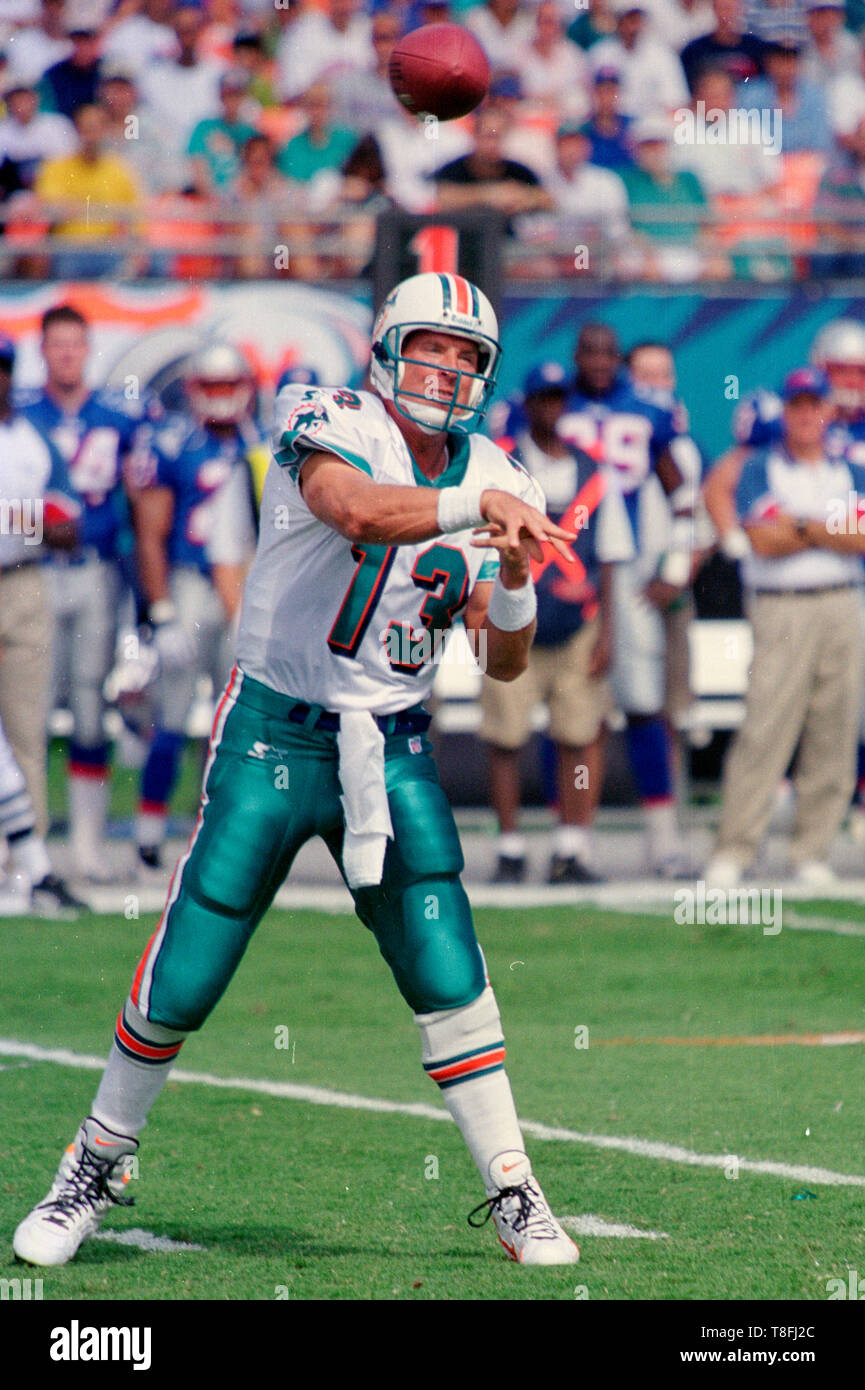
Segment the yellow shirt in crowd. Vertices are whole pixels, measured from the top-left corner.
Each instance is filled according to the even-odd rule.
[[[54,231],[58,237],[81,240],[97,240],[124,233],[124,226],[105,220],[105,206],[138,206],[141,195],[135,180],[121,159],[110,153],[103,153],[94,161],[85,161],[79,154],[46,160],[39,169],[34,188],[38,197],[46,203],[79,204],[86,210],[88,197],[93,208],[93,218],[86,216],[59,224]]]

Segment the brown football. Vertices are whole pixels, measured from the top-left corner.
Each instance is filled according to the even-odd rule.
[[[412,113],[419,116],[430,114],[441,120],[450,120],[466,115],[477,107],[487,94],[490,78],[490,66],[479,41],[466,29],[452,22],[424,26],[409,33],[395,44],[389,63],[389,77],[392,88],[399,101]]]

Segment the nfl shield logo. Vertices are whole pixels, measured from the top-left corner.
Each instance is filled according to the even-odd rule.
[[[408,747],[411,754],[420,754],[422,751],[422,741],[420,736],[413,736],[408,739]]]

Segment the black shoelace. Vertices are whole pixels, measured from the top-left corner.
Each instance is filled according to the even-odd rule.
[[[113,1163],[98,1158],[85,1147],[75,1170],[65,1179],[60,1193],[48,1205],[55,1209],[57,1216],[48,1219],[65,1226],[78,1212],[93,1206],[104,1197],[120,1206],[132,1206],[135,1199],[118,1197],[113,1194],[107,1184],[107,1178]]]
[[[519,1211],[512,1217],[507,1217],[516,1231],[526,1227],[533,1213],[535,1204],[527,1183],[519,1187],[506,1187],[487,1199],[470,1212],[467,1218],[468,1224],[476,1229],[482,1227],[506,1198],[515,1197],[519,1203]],[[484,1212],[480,1219],[473,1220],[480,1212]]]

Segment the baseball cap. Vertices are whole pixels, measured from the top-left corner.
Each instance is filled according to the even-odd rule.
[[[784,381],[782,392],[782,398],[786,403],[801,395],[811,395],[824,399],[830,396],[832,389],[828,376],[821,370],[810,366],[796,368],[788,374]]]
[[[566,393],[568,386],[568,375],[560,363],[553,361],[546,361],[532,368],[525,379],[523,388],[525,398],[542,393],[556,391]]]
[[[801,53],[804,45],[801,37],[797,31],[780,32],[766,42],[766,53],[797,55]]]
[[[620,84],[621,80],[621,74],[619,69],[611,65],[607,64],[601,66],[595,71],[593,79],[594,85],[599,85],[603,83],[613,83]]]
[[[33,75],[12,69],[6,72],[0,80],[0,93],[4,98],[16,92],[35,90],[39,84],[39,79]]]
[[[584,123],[575,120],[563,122],[556,131],[556,139],[559,140],[569,137],[579,136],[585,138],[589,138]]]
[[[493,97],[515,98],[520,99],[523,95],[522,81],[517,73],[505,71],[494,77],[490,84],[489,95]]]
[[[0,363],[11,369],[14,364],[16,356],[16,348],[13,340],[4,334],[0,334]]]
[[[118,59],[103,61],[100,70],[100,81],[104,83],[110,81],[122,81],[132,85],[136,85],[136,77],[128,63]]]
[[[107,5],[104,0],[68,0],[64,13],[64,28],[67,35],[82,34],[96,34],[100,32],[107,16]]]
[[[319,386],[320,382],[319,376],[313,368],[302,365],[294,365],[286,368],[282,373],[277,383],[277,393],[289,384],[296,385]]]

